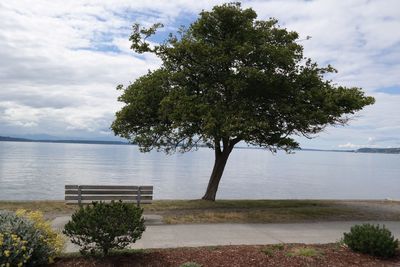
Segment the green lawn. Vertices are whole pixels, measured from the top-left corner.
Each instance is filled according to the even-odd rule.
[[[145,213],[163,215],[165,223],[173,224],[184,223],[221,223],[225,222],[238,223],[242,222],[253,223],[301,222],[310,221],[363,220],[400,220],[400,203],[396,202],[374,201],[352,201],[352,202],[329,200],[218,200],[214,202],[199,200],[158,200],[149,205],[143,205]],[[60,215],[70,214],[78,207],[69,205],[65,205],[63,201],[32,201],[28,202],[16,201],[0,201],[0,210],[16,210],[20,208],[31,210],[40,210],[45,213],[47,218],[53,218]],[[389,210],[382,208],[390,205],[395,205],[394,210]]]

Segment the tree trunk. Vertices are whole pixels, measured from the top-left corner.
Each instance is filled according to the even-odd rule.
[[[217,151],[216,149],[215,156],[215,160],[213,170],[211,175],[210,178],[206,192],[202,199],[205,200],[215,201],[216,195],[218,189],[219,183],[223,174],[225,166],[227,162],[229,156],[232,149],[224,149],[224,151]]]

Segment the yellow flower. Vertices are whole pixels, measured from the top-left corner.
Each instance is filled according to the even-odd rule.
[[[22,246],[21,249],[23,251],[27,250],[26,249],[26,246]]]
[[[16,211],[17,216],[24,217],[28,219],[33,222],[36,229],[40,230],[41,234],[40,237],[41,241],[49,245],[52,249],[51,257],[59,255],[62,251],[64,247],[65,241],[64,237],[59,233],[53,230],[49,221],[46,221],[44,217],[42,212],[38,211],[28,211],[21,209]],[[19,247],[21,245],[25,246],[28,242],[25,240],[18,239],[19,244],[20,242]],[[27,250],[22,249],[23,252]]]
[[[22,209],[19,209],[14,213],[18,216],[24,216],[26,214],[26,210]]]
[[[5,250],[4,253],[5,257],[9,257],[10,255],[10,251],[9,250]]]

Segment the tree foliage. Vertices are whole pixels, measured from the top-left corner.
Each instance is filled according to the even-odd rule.
[[[116,115],[112,128],[115,133],[138,144],[143,152],[153,149],[163,150],[168,153],[176,151],[185,152],[203,144],[216,151],[216,159],[221,152],[229,155],[235,144],[242,141],[248,144],[268,148],[272,150],[281,149],[290,150],[299,146],[293,137],[297,135],[311,137],[329,125],[343,125],[348,121],[350,116],[365,106],[374,103],[374,98],[365,96],[360,88],[350,88],[337,85],[324,77],[328,74],[336,71],[332,66],[320,67],[310,59],[304,57],[298,33],[280,27],[275,19],[257,20],[257,14],[252,8],[242,9],[240,3],[232,3],[213,7],[212,11],[201,11],[199,18],[187,28],[182,27],[176,35],[171,34],[162,44],[152,45],[148,40],[162,24],[157,24],[148,29],[142,28],[139,24],[135,24],[130,39],[134,51],[138,53],[150,52],[158,56],[162,61],[161,67],[139,78],[127,87],[118,86],[123,92],[119,99],[125,105]]]

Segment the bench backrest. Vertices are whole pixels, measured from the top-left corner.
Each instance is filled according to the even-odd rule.
[[[138,186],[116,185],[65,185],[65,198],[66,204],[76,204],[80,205],[85,204],[90,204],[94,201],[99,201],[110,202],[113,200],[117,201],[120,200],[124,202],[137,203],[138,207],[141,204],[151,204],[153,197],[153,186]]]

